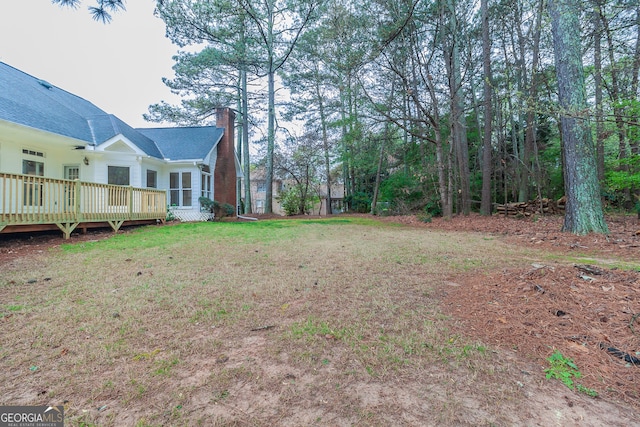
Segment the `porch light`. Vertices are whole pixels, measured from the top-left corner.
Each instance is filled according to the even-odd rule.
[[[85,156],[83,160],[83,162],[85,165],[89,165],[89,161],[88,157]]]

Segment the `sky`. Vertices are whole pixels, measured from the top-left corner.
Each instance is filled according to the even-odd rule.
[[[163,77],[173,77],[172,67],[173,63],[172,57],[179,49],[165,37],[165,29],[163,21],[153,16],[155,0],[130,0],[125,2],[127,10],[112,14],[112,21],[107,24],[94,21],[86,8],[95,1],[83,0],[79,8],[75,9],[53,5],[50,0],[0,0],[0,61],[87,100],[107,112],[115,115],[133,127],[155,127],[159,124],[144,121],[141,115],[148,111],[148,106],[164,100],[172,104],[178,103],[179,99],[162,82]]]

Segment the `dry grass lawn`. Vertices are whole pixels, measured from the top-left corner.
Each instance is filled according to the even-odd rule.
[[[247,223],[206,223],[144,228],[100,241],[67,245],[37,257],[19,258],[2,267],[0,278],[0,404],[64,404],[68,426],[218,426],[569,425],[632,425],[640,421],[632,410],[569,391],[560,383],[546,380],[540,366],[525,366],[502,352],[453,332],[454,320],[441,313],[439,301],[461,273],[525,265],[545,258],[545,252],[514,246],[481,234],[432,231],[355,218],[327,220],[262,221]],[[569,393],[576,404],[568,406],[558,397]]]

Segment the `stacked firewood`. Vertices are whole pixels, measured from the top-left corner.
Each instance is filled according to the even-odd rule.
[[[503,204],[496,205],[497,214],[508,216],[526,216],[546,214],[563,214],[566,202],[566,197],[563,197],[556,201],[548,198],[538,199],[526,202],[518,202]]]

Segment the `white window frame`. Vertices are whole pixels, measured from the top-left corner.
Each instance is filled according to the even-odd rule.
[[[201,196],[204,197],[208,198],[212,200],[212,178],[211,173],[208,173],[203,171],[201,174]]]
[[[192,197],[193,194],[192,171],[176,171],[174,172],[170,172],[169,187],[169,197],[170,205],[178,207],[191,208],[193,204]],[[177,174],[177,179],[175,182],[171,177]],[[188,179],[185,179],[187,174],[189,175]],[[188,183],[188,187],[184,185]]]

